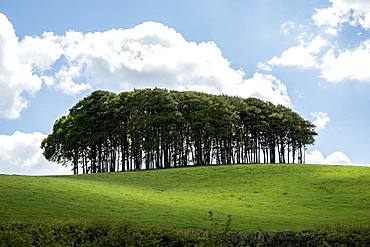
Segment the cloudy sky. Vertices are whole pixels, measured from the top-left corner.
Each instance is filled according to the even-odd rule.
[[[0,5],[0,173],[35,174],[59,174],[70,173],[69,169],[64,169],[45,160],[39,147],[41,140],[51,131],[53,123],[80,99],[96,89],[119,91],[136,88],[157,87],[181,90],[191,90],[259,98],[288,106],[316,124],[319,135],[314,146],[308,148],[307,163],[331,163],[364,165],[370,162],[370,66],[370,0],[241,0],[163,1],[159,4],[153,1],[85,0],[46,1],[36,0],[1,0]]]

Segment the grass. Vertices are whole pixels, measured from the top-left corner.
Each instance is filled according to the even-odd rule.
[[[192,229],[209,229],[208,211],[212,211],[218,224],[224,224],[229,214],[232,218],[231,229],[243,231],[264,231],[309,230],[339,224],[345,226],[370,225],[370,168],[363,167],[310,165],[225,165],[220,166],[185,168],[135,172],[70,176],[48,176],[40,177],[0,175],[0,220],[11,222],[33,223],[54,222],[110,222]]]

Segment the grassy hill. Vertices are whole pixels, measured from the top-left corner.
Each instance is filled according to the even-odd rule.
[[[210,224],[207,212],[212,211],[216,220],[222,225],[230,214],[232,218],[231,228],[235,230],[260,231],[272,231],[314,229],[318,227],[336,224],[349,225],[370,224],[370,168],[362,167],[307,165],[226,165],[222,166],[183,168],[150,171],[72,176],[53,176],[37,177],[0,175],[0,220],[11,222],[48,222],[53,221],[64,222],[97,221],[119,222],[148,225],[174,226],[180,228],[207,228]]]

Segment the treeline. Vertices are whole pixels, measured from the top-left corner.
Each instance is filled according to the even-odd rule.
[[[286,107],[257,99],[233,97],[223,95],[219,96],[190,91],[182,92],[165,90],[156,88],[130,91],[117,94],[105,91],[96,91],[83,99],[70,109],[69,114],[58,119],[53,126],[53,132],[44,139],[41,146],[47,160],[73,167],[74,174],[83,173],[111,172],[120,171],[219,164],[256,163],[305,163],[305,146],[314,143],[314,125]]]

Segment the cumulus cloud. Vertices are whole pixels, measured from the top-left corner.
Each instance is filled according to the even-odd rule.
[[[45,137],[45,135],[39,132],[27,133],[17,131],[11,135],[0,135],[0,174],[13,174],[36,175],[46,175],[51,174],[55,175],[66,174],[71,174],[70,168],[65,168],[59,165],[49,163],[43,156],[40,146],[42,141]]]
[[[345,153],[338,151],[336,151],[325,157],[323,155],[319,150],[314,150],[306,153],[306,163],[309,164],[330,164],[347,165],[351,164],[351,160],[350,159]]]
[[[175,30],[160,23],[154,22],[146,22],[129,29],[114,29],[102,32],[93,32],[85,33],[70,31],[61,36],[46,32],[40,36],[26,36],[19,41],[11,24],[5,15],[1,14],[0,23],[0,39],[4,40],[0,44],[0,86],[5,89],[0,92],[0,116],[11,118],[17,118],[22,110],[27,106],[27,102],[21,95],[25,92],[33,93],[38,91],[43,83],[67,94],[77,94],[83,91],[96,88],[101,88],[117,90],[130,90],[134,88],[155,87],[161,87],[180,90],[194,90],[215,93],[229,93],[234,92],[243,97],[252,96],[289,106],[290,100],[283,83],[271,75],[254,74],[252,78],[247,78],[243,70],[233,68],[228,60],[223,56],[222,52],[214,42],[196,42],[188,41],[179,33]]]
[[[327,156],[325,161],[329,164],[351,164],[351,160],[350,159],[347,155],[342,152],[338,151],[335,152]]]
[[[313,15],[313,19],[316,25],[321,26],[327,26],[333,28],[340,28],[341,24],[347,23],[354,26],[360,26],[365,29],[370,29],[370,1],[366,0],[330,0],[330,6],[326,8],[317,9],[315,14]]]
[[[154,22],[146,22],[129,29],[114,29],[103,32],[82,33],[78,32],[69,32],[53,40],[59,40],[62,47],[65,63],[55,75],[56,86],[63,91],[72,94],[85,90],[91,87],[108,86],[127,90],[135,88],[151,87],[155,86],[181,90],[194,90],[215,93],[227,93],[234,92],[243,97],[254,96],[286,105],[290,105],[290,100],[286,100],[287,96],[286,91],[280,90],[281,81],[266,75],[259,85],[254,75],[251,79],[245,78],[244,70],[232,68],[230,62],[223,56],[222,52],[214,42],[203,42],[199,43],[188,41],[179,33],[175,30],[160,23]]]
[[[228,60],[224,58],[221,51],[214,42],[203,42],[199,43],[186,41],[180,33],[160,23],[152,22],[146,22],[129,29],[113,29],[108,31],[88,33],[68,32],[60,38],[64,50],[65,64],[57,73],[56,80],[64,91],[73,92],[76,86],[82,85],[77,81],[81,80],[93,86],[112,85],[122,89],[128,89],[152,86],[180,89],[204,90],[214,92],[221,91],[236,83],[242,83],[244,75],[243,71],[231,68]]]
[[[283,51],[280,56],[275,56],[270,60],[264,64],[260,64],[259,69],[265,69],[272,66],[292,66],[299,67],[304,69],[309,68],[314,68],[319,66],[318,56],[322,51],[328,44],[328,42],[320,36],[317,36],[308,42],[301,38],[299,42],[299,45],[291,47]]]
[[[329,82],[336,83],[347,80],[370,81],[370,73],[367,67],[370,61],[370,40],[365,40],[357,47],[353,49],[347,49],[331,48],[321,57],[319,67],[322,78]],[[327,34],[332,34],[336,35],[343,25],[347,24],[353,26],[358,26],[368,31],[370,28],[370,1],[366,0],[330,0],[330,6],[326,8],[317,9],[313,17],[315,24],[320,27],[324,26]]]
[[[259,63],[259,69],[266,71],[271,71],[273,66],[279,66],[296,67],[302,69],[308,69],[313,68],[318,69],[320,73],[320,77],[331,83],[338,83],[347,80],[370,81],[370,71],[367,66],[370,62],[370,40],[367,40],[361,43],[358,47],[351,49],[339,49],[317,35],[314,39],[308,42],[301,40],[299,45],[291,47],[283,51],[280,56],[276,56],[264,63]]]
[[[37,76],[34,75],[32,65],[21,59],[21,51],[19,42],[12,24],[8,20],[6,16],[0,13],[0,89],[0,117],[11,118],[11,119],[18,118],[21,111],[27,107],[27,101],[22,94],[27,93],[32,94],[40,90],[43,81]]]
[[[299,44],[291,47],[283,51],[280,56],[275,56],[270,60],[259,65],[260,70],[271,71],[273,66],[291,66],[303,69],[315,68],[319,71],[320,77],[331,83],[338,83],[347,80],[365,81],[370,82],[370,70],[366,67],[370,62],[370,39],[364,40],[354,48],[340,48],[339,43],[335,42],[335,37],[343,25],[358,26],[368,31],[370,30],[370,1],[366,0],[330,0],[330,7],[317,9],[315,13],[312,17],[315,24],[310,32],[304,30],[299,37]],[[287,33],[294,25],[290,22],[286,22],[281,28],[283,33]],[[311,35],[306,34],[311,33]]]
[[[43,71],[51,68],[51,67],[55,62],[62,55],[63,51],[62,47],[60,45],[60,39],[51,32],[45,32],[40,37],[34,36],[36,37],[26,36],[19,44],[19,57],[23,64],[27,64],[31,66],[37,70]]]
[[[327,52],[323,58],[320,66],[321,72],[321,76],[328,81],[336,83],[345,80],[349,80],[370,81],[370,71],[367,64],[370,64],[370,40],[364,42],[358,47],[354,49],[348,50],[336,51],[332,49]]]
[[[232,95],[236,95],[246,97],[254,97],[259,98],[265,100],[271,101],[272,103],[286,105],[284,106],[292,107],[291,99],[288,94],[286,86],[279,79],[274,76],[270,74],[255,73],[252,77],[245,80],[240,84],[229,88],[225,89],[225,92]]]
[[[316,132],[323,130],[330,121],[330,119],[327,113],[321,112],[314,112],[310,114],[310,115],[314,118],[313,123],[316,127]]]

